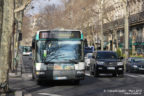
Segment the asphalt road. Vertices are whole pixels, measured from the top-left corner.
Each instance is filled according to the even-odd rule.
[[[80,85],[72,85],[72,83],[67,81],[46,82],[45,83],[44,81],[42,85],[37,85],[36,81],[35,81],[31,79],[32,75],[31,76],[32,67],[32,63],[28,56],[24,56],[23,73],[22,78],[19,77],[15,78],[10,78],[10,88],[16,90],[21,90],[25,93],[23,94],[29,94],[29,93],[33,96],[144,96],[144,74],[135,73],[137,74],[131,73],[125,73],[124,77],[113,77],[110,75],[103,74],[99,77],[94,77],[90,76],[88,71],[86,71],[86,74],[85,79],[80,82]]]

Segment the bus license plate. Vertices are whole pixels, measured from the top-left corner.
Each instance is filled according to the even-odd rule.
[[[58,80],[66,80],[68,78],[66,77],[56,77],[53,79]]]
[[[107,67],[108,70],[115,70],[115,67]]]

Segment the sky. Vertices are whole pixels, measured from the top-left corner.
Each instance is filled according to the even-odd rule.
[[[29,15],[38,14],[42,9],[43,11],[43,8],[50,4],[61,5],[62,5],[62,4],[61,0],[33,0],[32,5],[34,7],[29,6],[32,8],[28,8],[31,10],[27,10],[29,11],[25,14],[31,14]]]

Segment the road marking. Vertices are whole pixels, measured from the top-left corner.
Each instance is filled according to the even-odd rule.
[[[23,96],[32,96],[32,94],[26,94]]]
[[[136,78],[139,77],[139,76],[127,74],[124,74],[130,77]]]
[[[53,94],[47,93],[38,93],[39,95],[50,96],[63,96],[61,95]]]
[[[139,75],[142,77],[144,77],[144,75]]]
[[[131,74],[124,74],[127,76],[131,77],[136,78],[140,77],[141,79],[141,77],[144,78],[144,75]],[[92,76],[88,73],[85,73],[86,76]],[[100,74],[103,75],[105,74]]]
[[[130,77],[135,77],[133,78],[142,77],[143,79],[144,75],[140,75],[134,74],[124,74]]]

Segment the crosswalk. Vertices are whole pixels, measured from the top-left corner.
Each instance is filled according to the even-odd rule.
[[[144,74],[125,73],[124,76],[131,77],[131,78],[144,78]],[[91,76],[88,72],[85,73],[86,76]],[[102,75],[107,75],[107,74],[102,74]],[[109,74],[108,74],[109,75]]]
[[[39,95],[44,96],[63,96],[61,95],[55,94],[45,93],[38,93]]]

